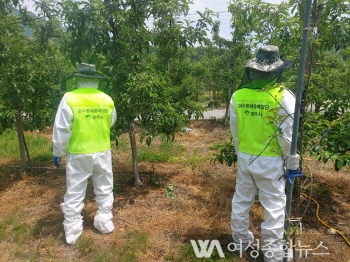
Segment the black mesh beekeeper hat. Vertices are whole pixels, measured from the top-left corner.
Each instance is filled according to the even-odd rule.
[[[285,61],[281,59],[279,53],[279,48],[276,46],[270,45],[266,45],[259,48],[256,58],[254,58],[248,61],[245,67],[245,72],[241,84],[239,88],[261,89],[261,88],[274,85],[280,78],[283,72],[288,69],[293,65],[293,61]]]
[[[78,71],[70,74],[63,79],[61,86],[61,90],[65,91],[66,89],[66,84],[67,80],[72,78],[73,77],[81,77],[99,79],[109,79],[105,76],[103,76],[96,72],[96,68],[94,64],[81,63],[79,66]]]

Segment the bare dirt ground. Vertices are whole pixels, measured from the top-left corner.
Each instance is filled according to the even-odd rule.
[[[115,230],[112,234],[102,235],[93,228],[93,219],[96,209],[93,190],[90,182],[87,192],[84,211],[84,231],[81,238],[87,245],[73,246],[65,244],[63,226],[63,216],[59,207],[65,192],[65,174],[53,171],[28,173],[23,176],[18,175],[16,170],[8,167],[18,163],[12,163],[4,159],[0,160],[0,222],[12,220],[11,226],[0,229],[0,249],[2,253],[0,261],[99,261],[93,258],[93,253],[100,248],[117,248],[122,246],[131,234],[143,233],[147,234],[147,248],[132,261],[181,261],[182,246],[190,246],[190,239],[218,239],[225,250],[232,240],[229,225],[232,196],[234,192],[236,167],[231,167],[210,161],[216,151],[209,149],[210,145],[229,141],[228,128],[213,121],[194,121],[190,124],[193,131],[176,136],[176,140],[185,147],[184,159],[206,159],[195,165],[189,161],[174,163],[151,163],[143,162],[139,164],[141,179],[144,185],[140,188],[133,187],[132,168],[130,150],[113,149],[116,191],[114,207],[114,218]],[[317,204],[304,196],[293,198],[292,218],[301,218],[300,222],[293,222],[292,226],[300,229],[295,242],[295,261],[315,261],[346,262],[350,261],[350,247],[346,241],[350,236],[350,178],[348,169],[337,172],[333,171],[330,165],[316,162],[310,157],[304,159],[305,173],[312,174],[312,196],[319,205],[319,220],[316,215]],[[254,204],[251,213],[251,230],[259,239],[260,225],[263,220],[263,207],[259,204]],[[240,258],[235,253],[231,261],[262,261],[261,255],[255,259],[244,257]],[[21,225],[32,229],[26,238],[18,232]],[[173,185],[175,198],[167,197],[165,193],[169,185]],[[338,234],[326,234],[327,227],[323,224],[333,227],[346,238]],[[302,193],[310,194],[310,180],[308,180]],[[35,164],[53,168],[53,162]],[[154,183],[155,179],[160,182],[158,186]]]

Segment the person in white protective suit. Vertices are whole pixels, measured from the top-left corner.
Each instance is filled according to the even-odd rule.
[[[235,148],[237,154],[238,168],[235,190],[232,200],[232,208],[230,225],[233,239],[237,249],[244,252],[252,247],[257,248],[257,243],[260,245],[259,249],[263,251],[265,262],[283,261],[282,241],[284,233],[285,211],[285,204],[286,200],[285,189],[286,180],[283,176],[287,163],[288,169],[295,170],[299,168],[299,155],[290,156],[291,143],[293,128],[293,122],[295,103],[295,96],[288,90],[278,83],[283,71],[291,67],[293,63],[289,61],[284,61],[280,58],[278,46],[266,45],[259,48],[256,58],[249,60],[246,65],[244,77],[240,88],[233,94],[230,105],[230,127]],[[255,202],[255,194],[258,194],[260,203],[264,208],[264,221],[261,225],[261,242],[255,242],[253,233],[249,229],[249,212],[251,207]]]
[[[54,163],[56,167],[61,167],[60,163],[61,157],[67,155],[66,164],[66,192],[64,196],[64,202],[60,206],[64,216],[64,227],[66,240],[68,244],[75,244],[78,238],[81,236],[83,228],[83,218],[81,214],[84,206],[84,202],[88,180],[90,176],[93,182],[95,197],[98,209],[94,218],[94,227],[103,234],[109,233],[114,230],[112,209],[114,200],[113,191],[113,183],[112,162],[110,146],[110,128],[115,123],[117,115],[113,100],[109,96],[98,89],[100,80],[107,78],[98,74],[94,65],[81,63],[77,72],[70,74],[66,79],[75,77],[77,81],[77,89],[65,93],[59,104],[54,123],[53,130],[53,147]]]

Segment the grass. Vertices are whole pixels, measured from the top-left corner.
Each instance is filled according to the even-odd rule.
[[[113,147],[115,170],[114,190],[115,200],[113,209],[115,229],[111,234],[101,235],[93,228],[93,219],[97,208],[92,185],[88,188],[84,211],[84,231],[76,245],[66,245],[62,222],[63,216],[59,207],[65,192],[65,176],[52,171],[33,173],[29,172],[24,176],[16,176],[15,172],[0,161],[0,176],[2,183],[0,189],[0,245],[2,251],[0,261],[62,261],[95,262],[99,261],[138,262],[168,261],[173,262],[189,262],[242,261],[237,255],[228,251],[227,246],[221,245],[226,257],[221,259],[215,248],[211,258],[197,258],[189,239],[211,239],[230,238],[229,220],[232,196],[234,191],[234,181],[237,168],[210,162],[213,153],[229,142],[227,130],[208,121],[200,125],[192,124],[193,131],[176,137],[176,142],[166,142],[161,139],[155,139],[150,147],[144,144],[138,145],[138,149],[143,158],[140,168],[143,186],[139,188],[133,187],[133,176],[130,161],[130,148],[127,135],[120,138],[119,145]],[[332,226],[336,226],[335,220],[344,235],[349,236],[348,230],[350,183],[348,169],[341,172],[333,172],[324,164],[316,164],[318,169],[314,169],[314,196],[321,204],[320,217]],[[318,261],[336,262],[341,260],[336,254],[350,255],[347,246],[338,247],[334,242],[344,243],[339,237],[324,235],[324,229],[314,215],[315,206],[312,202],[303,221],[303,230],[305,237],[302,242],[315,248],[321,239],[334,255]],[[50,136],[26,132],[26,138],[33,158],[37,158],[41,153],[51,155]],[[15,131],[8,131],[0,137],[0,159],[11,157],[18,160],[17,137]],[[260,224],[263,220],[263,208],[255,204],[251,211],[251,230],[259,237]],[[309,228],[321,234],[313,234],[313,242],[307,242]],[[331,211],[335,204],[339,212]],[[310,170],[314,163],[310,160]]]
[[[183,146],[176,142],[162,142],[159,144],[153,144],[152,143],[150,147],[143,145],[138,149],[138,156],[139,162],[162,163],[177,162],[179,157],[182,156],[185,151],[185,149]]]
[[[21,248],[23,244],[29,243],[31,238],[38,234],[40,225],[34,226],[28,225],[22,217],[21,211],[19,207],[15,207],[11,212],[1,217],[0,224],[0,240],[3,242],[16,243],[20,246],[12,250],[11,255],[22,261],[39,261],[43,256],[42,249],[45,249],[45,257],[48,256],[54,258],[56,254],[51,249],[62,246],[62,234],[56,237],[50,235],[45,237],[45,242],[34,244],[29,255],[26,251],[29,247],[28,245],[26,249]],[[116,261],[125,262],[131,262],[136,261],[140,254],[144,253],[149,244],[146,232],[137,232],[133,230],[127,232],[126,235],[121,237],[115,234],[114,245],[108,245],[101,247],[96,244],[95,240],[90,236],[84,237],[84,235],[79,239],[75,247],[79,252],[90,258],[89,261],[100,262],[112,262]],[[44,235],[40,237],[44,239]],[[49,260],[53,262],[57,260]]]
[[[91,257],[93,262],[112,262],[116,261],[125,262],[132,262],[136,260],[147,248],[148,244],[147,234],[143,232],[130,231],[123,237],[121,237],[117,234],[115,234],[114,245],[107,247],[102,247],[94,245],[94,240],[90,237],[81,237],[78,241],[76,246],[79,251],[85,254],[85,256]],[[121,239],[124,243],[119,243]]]
[[[18,207],[14,207],[16,208],[13,208],[12,212],[3,216],[0,222],[0,240],[5,240],[5,239],[13,241],[20,243],[24,243],[25,242],[32,236],[34,232],[33,227],[29,226],[26,222],[23,222],[23,220],[20,215],[20,211]]]
[[[0,137],[0,157],[3,158],[18,158],[19,156],[18,141],[16,132],[12,130],[6,130]]]
[[[118,137],[116,141],[115,141],[111,143],[117,146],[115,147],[121,150],[125,150],[124,151],[130,150],[129,139],[130,138],[124,137]]]
[[[192,169],[193,170],[200,167],[201,165],[209,159],[207,155],[205,154],[203,154],[202,150],[199,148],[195,148],[192,153],[184,159],[184,163],[186,166],[190,166]]]
[[[30,132],[25,132],[25,139],[30,155],[30,157],[34,160],[46,161],[52,159],[52,143],[50,138],[38,135],[38,134]],[[18,159],[20,158],[18,141],[17,137],[17,133],[13,130],[6,130],[0,137],[0,158],[14,159]]]

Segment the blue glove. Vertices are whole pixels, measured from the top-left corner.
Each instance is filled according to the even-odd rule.
[[[60,163],[61,157],[54,157],[54,161],[53,159],[54,164],[57,168],[61,167]]]

